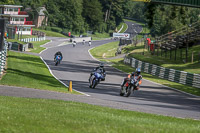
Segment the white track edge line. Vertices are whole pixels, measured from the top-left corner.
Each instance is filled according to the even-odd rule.
[[[182,93],[185,94],[198,98],[200,98],[200,96],[194,95],[180,90],[167,86],[154,82],[146,79],[143,80],[145,80],[158,85],[168,88],[172,90],[174,90]],[[95,60],[101,62],[99,60],[95,58],[91,55],[90,50],[94,49],[95,47],[92,48],[88,50],[88,51],[91,57]],[[123,71],[118,69],[114,67],[111,66],[113,65],[107,64],[109,66],[115,69],[124,73],[128,74],[130,73],[123,72]]]
[[[40,55],[41,60],[44,62],[52,76],[66,87],[68,87],[68,85],[67,85],[56,77],[52,72],[50,68],[47,64]],[[91,96],[87,94],[76,90],[72,88],[73,90],[87,96]]]

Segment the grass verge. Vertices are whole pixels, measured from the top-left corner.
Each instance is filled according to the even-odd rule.
[[[34,99],[26,98],[6,97],[0,96],[0,111],[1,115],[0,120],[0,132],[13,132],[17,133],[38,132],[45,132],[74,133],[72,132],[81,133],[102,133],[106,132],[113,133],[134,133],[132,132],[143,133],[171,132],[192,133],[199,132],[200,128],[199,121],[188,119],[181,119],[163,116],[149,114],[137,112],[121,110],[114,109],[81,103],[71,102],[56,100]]]
[[[63,37],[68,38],[68,37],[60,33],[51,31],[44,30],[33,28],[33,30],[38,31],[40,31],[46,33],[46,36],[57,37]]]
[[[15,86],[31,88],[46,90],[62,92],[67,92],[68,88],[67,88],[54,78],[50,73],[46,66],[40,58],[36,56],[20,53],[9,51],[8,54],[7,68],[6,73],[0,81],[0,84],[3,85]],[[72,92],[75,93],[77,92]]]
[[[113,63],[113,67],[118,68],[118,69],[128,73],[135,71],[135,69],[130,66],[124,64],[123,62],[123,58],[119,59],[110,59],[102,58],[102,55],[105,53],[109,53],[110,56],[104,56],[108,58],[114,56],[114,54],[116,51],[117,46],[118,42],[113,42],[115,43],[110,43],[99,46],[91,50],[90,51],[93,56],[98,59],[102,61],[108,62],[112,62]],[[199,96],[200,96],[200,89],[193,87],[188,86],[162,79],[155,76],[153,76],[149,74],[142,72],[143,78],[160,84],[177,89],[185,92]],[[135,47],[132,45],[130,45],[126,47],[123,52],[128,52],[132,51],[134,53],[143,51],[144,50],[140,48],[144,46],[139,46]],[[151,60],[151,59],[145,61],[148,62],[152,63]],[[148,55],[146,58],[150,58]],[[156,60],[155,58],[154,60]]]
[[[45,49],[46,48],[40,47],[40,46],[49,42],[51,41],[49,40],[42,40],[44,41],[34,42],[30,42],[33,43],[34,48],[29,50],[31,51],[30,52],[36,53],[40,53],[41,51]]]

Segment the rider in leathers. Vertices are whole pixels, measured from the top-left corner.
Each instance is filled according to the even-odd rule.
[[[125,83],[132,78],[134,78],[134,76],[138,76],[139,78],[136,83],[136,88],[138,91],[139,87],[139,83],[142,78],[142,75],[140,74],[141,72],[140,68],[137,68],[135,72],[132,72],[132,73],[127,76],[129,77],[124,78],[124,80],[122,84],[121,83],[121,87],[124,87]]]
[[[103,77],[104,78],[100,80],[103,81],[105,81],[105,76],[106,76],[105,72],[104,65],[103,63],[100,63],[100,65],[94,69],[92,73],[90,74],[89,81],[92,75],[94,75],[94,72],[98,72],[99,70],[100,73]]]

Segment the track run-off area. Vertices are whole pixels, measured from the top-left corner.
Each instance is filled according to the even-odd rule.
[[[123,97],[119,96],[120,86],[122,81],[127,74],[108,65],[105,65],[106,73],[107,73],[106,80],[97,85],[98,86],[94,89],[89,88],[89,84],[88,79],[92,70],[99,65],[99,61],[93,58],[89,51],[93,48],[110,42],[117,41],[112,39],[97,41],[92,41],[92,45],[90,47],[87,43],[84,45],[81,43],[77,43],[76,47],[73,47],[71,43],[67,44],[67,39],[63,38],[47,37],[48,40],[52,40],[51,42],[43,46],[47,49],[43,51],[39,55],[49,68],[53,75],[65,85],[69,85],[70,80],[73,84],[73,89],[83,94],[84,95],[79,95],[69,94],[26,88],[14,87],[0,86],[0,94],[8,96],[28,97],[39,98],[52,99],[56,99],[70,101],[74,101],[103,106],[127,110],[143,112],[174,117],[183,118],[200,119],[200,97],[195,96],[170,88],[164,86],[144,79],[140,87],[140,91],[136,91],[129,97]],[[63,55],[62,63],[55,67],[54,60],[54,55],[57,51],[61,51]],[[141,31],[140,26],[137,30],[139,32]]]

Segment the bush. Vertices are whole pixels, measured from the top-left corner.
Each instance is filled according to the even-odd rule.
[[[45,30],[51,31],[51,27],[47,26],[46,25]]]
[[[52,31],[61,33],[62,31],[62,29],[57,27],[52,27],[51,29]]]

